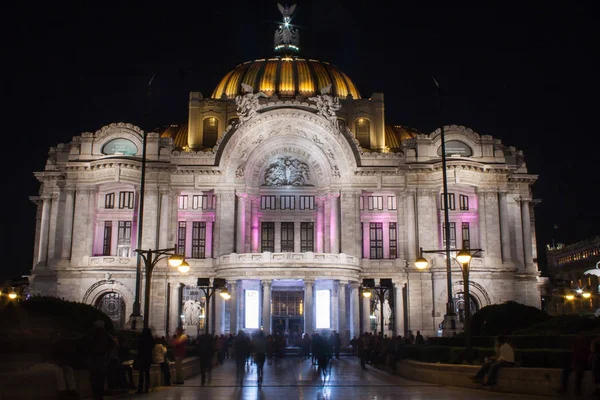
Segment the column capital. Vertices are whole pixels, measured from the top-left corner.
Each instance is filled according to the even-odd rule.
[[[351,288],[356,290],[357,289],[361,286],[359,282],[349,282],[349,285]]]
[[[266,286],[271,286],[273,281],[272,279],[263,279],[260,281],[261,285]]]
[[[315,281],[314,279],[305,279],[303,280],[305,287],[308,285],[312,285],[310,286],[314,285]]]
[[[236,197],[242,198],[244,199],[252,197],[247,193],[245,192],[237,192],[235,193]]]
[[[338,286],[342,287],[342,286],[346,287],[344,286],[348,285],[348,281],[346,280],[338,280]]]

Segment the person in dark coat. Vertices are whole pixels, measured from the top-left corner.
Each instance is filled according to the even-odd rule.
[[[200,363],[201,383],[204,387],[206,380],[207,373],[208,371],[209,382],[212,368],[211,361],[213,355],[215,351],[215,342],[212,336],[208,334],[204,334],[199,337],[198,345],[197,349]]]
[[[112,337],[106,330],[104,326],[104,321],[98,319],[94,324],[89,340],[90,368],[90,375],[93,400],[99,400],[103,398],[108,362],[108,352],[115,343]]]
[[[155,343],[155,341],[152,335],[150,328],[144,328],[142,331],[138,341],[138,354],[136,360],[137,368],[139,371],[139,378],[138,391],[135,393],[148,393],[150,384],[150,367],[152,363],[153,350]]]

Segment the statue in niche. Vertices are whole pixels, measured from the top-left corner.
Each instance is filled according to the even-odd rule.
[[[391,330],[389,326],[391,319],[392,311],[389,303],[388,298],[385,298],[383,306],[384,326],[384,330]],[[381,332],[381,315],[380,304],[379,300],[376,300],[375,308],[373,313],[375,317],[376,324],[378,332]]]
[[[310,180],[310,169],[307,163],[301,161],[290,156],[282,156],[268,166],[265,171],[264,178],[264,186],[306,186],[308,185],[307,181]]]
[[[245,122],[252,118],[256,114],[258,109],[260,105],[259,98],[263,97],[265,98],[269,97],[264,93],[260,92],[254,95],[252,86],[242,83],[242,92],[245,94],[236,96],[235,100],[237,107],[237,114],[239,118],[240,124]]]
[[[187,325],[197,325],[199,322],[201,313],[204,308],[204,303],[199,301],[193,300],[188,300],[183,304],[184,324]]]
[[[331,95],[332,84],[329,84],[321,89],[321,94],[314,97],[310,97],[309,100],[314,101],[316,104],[318,111],[318,115],[322,116],[331,122],[334,126],[334,127],[338,128],[337,113],[341,108],[341,104],[338,97],[335,97]]]

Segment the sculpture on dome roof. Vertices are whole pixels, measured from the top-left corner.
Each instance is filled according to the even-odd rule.
[[[278,2],[278,8],[283,16],[283,24],[279,25],[279,29],[275,33],[275,50],[290,50],[299,51],[299,32],[291,24],[291,17],[295,10],[296,5],[288,6],[283,6]]]
[[[237,114],[239,118],[240,123],[243,123],[252,118],[257,112],[259,105],[260,107],[259,98],[262,97],[268,97],[265,93],[261,92],[254,94],[252,86],[242,83],[242,91],[243,95],[236,96],[235,100],[237,107]]]
[[[319,115],[329,120],[334,126],[334,127],[338,128],[337,113],[341,108],[341,105],[338,97],[335,97],[331,95],[332,84],[329,84],[321,89],[321,94],[314,97],[310,97],[309,100],[314,101],[316,104],[318,111],[318,115]]]

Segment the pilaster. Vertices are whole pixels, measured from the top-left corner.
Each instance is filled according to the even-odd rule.
[[[305,289],[304,292],[304,332],[308,332],[311,336],[314,331],[314,314],[313,303],[314,280],[304,280]]]
[[[265,335],[271,334],[271,290],[272,280],[261,280],[262,290],[262,324]]]

